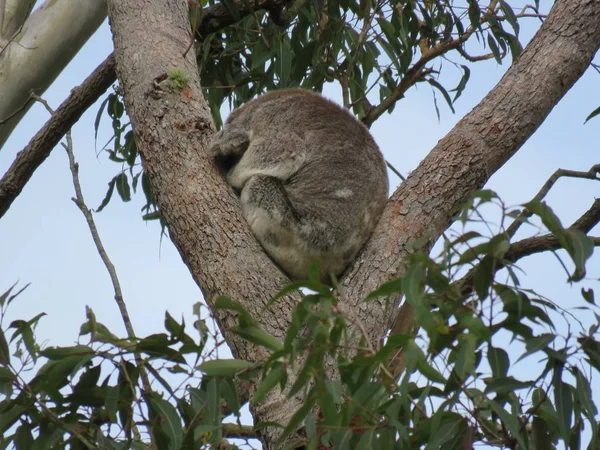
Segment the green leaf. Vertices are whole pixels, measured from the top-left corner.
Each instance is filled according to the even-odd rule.
[[[592,391],[589,382],[579,369],[575,367],[573,369],[577,382],[576,387],[576,391],[577,398],[583,409],[587,418],[593,423],[598,412],[593,400]]]
[[[424,269],[422,263],[413,263],[407,269],[402,284],[406,299],[415,309],[419,306],[423,295],[423,289],[422,285],[424,274]]]
[[[567,442],[568,444],[571,430],[571,424],[573,408],[573,401],[570,386],[555,377],[554,384],[553,382],[556,409],[559,421],[559,432],[566,444]]]
[[[27,411],[27,408],[24,406],[16,404],[13,400],[10,407],[4,409],[0,415],[0,435],[4,435],[8,429],[14,425],[21,415]]]
[[[454,98],[452,100],[453,104],[460,97],[466,86],[466,85],[470,78],[470,70],[467,66],[463,65],[459,66],[462,68],[463,74],[460,81],[456,88],[453,89],[452,92],[455,92]]]
[[[14,283],[9,289],[2,294],[0,296],[0,308],[2,308],[6,303],[6,306],[10,305],[10,303],[26,289],[29,287],[30,283],[28,283],[22,288],[17,292],[15,294],[11,295],[10,294],[14,288],[17,284],[18,283]]]
[[[551,342],[553,342],[556,336],[551,334],[544,334],[534,337],[525,339],[525,343],[527,351],[518,358],[517,362],[534,353],[538,351],[544,350],[548,347]]]
[[[581,349],[585,352],[589,359],[586,361],[591,365],[596,368],[596,370],[600,371],[600,343],[589,336],[587,336],[582,338],[578,338],[578,341],[581,346]]]
[[[432,78],[428,78],[427,81],[430,85],[434,87],[441,93],[450,109],[451,109],[452,113],[455,113],[454,106],[453,108],[452,100],[449,94],[445,88],[436,80]]]
[[[291,432],[296,430],[299,424],[306,419],[309,414],[314,406],[316,402],[316,395],[311,392],[305,399],[304,404],[296,411],[283,431],[280,438],[277,443],[277,446],[280,446],[290,434]]]
[[[65,347],[49,347],[39,352],[40,355],[52,360],[59,360],[69,356],[77,355],[81,356],[88,355],[95,355],[94,350],[88,346],[82,345],[75,345],[77,346]]]
[[[468,0],[469,7],[468,8],[468,14],[472,29],[476,30],[480,28],[480,12],[479,5],[477,0]]]
[[[534,417],[532,423],[532,433],[531,437],[532,445],[532,450],[545,450],[553,448],[552,442],[552,438],[550,433],[550,429],[548,423],[538,417]]]
[[[177,338],[181,336],[184,331],[185,327],[184,323],[182,318],[182,324],[179,324],[166,310],[165,315],[165,328],[172,336]]]
[[[240,325],[244,325],[249,326],[255,324],[255,321],[245,308],[239,303],[234,301],[230,298],[221,296],[214,303],[214,309],[222,309],[231,310],[237,312],[239,316],[238,320],[239,320]]]
[[[485,384],[487,384],[485,392],[487,393],[491,392],[495,392],[499,394],[505,394],[513,392],[520,389],[528,389],[532,387],[535,383],[531,381],[521,381],[516,379],[512,377],[503,377],[501,378],[494,378]]]
[[[110,96],[107,96],[102,102],[98,110],[94,123],[94,129],[95,133],[94,138],[97,142],[97,138],[99,126],[104,110],[109,100]]]
[[[181,420],[174,406],[154,393],[147,394],[148,405],[154,413],[160,417],[158,421],[160,427],[164,432],[168,438],[169,442],[168,448],[174,450],[179,450],[183,441],[183,430]]]
[[[511,26],[516,34],[518,35],[520,29],[519,25],[518,20],[513,10],[509,4],[502,0],[500,2],[500,8],[504,14],[505,18]]]
[[[125,172],[121,172],[120,174],[116,176],[115,184],[116,184],[117,191],[122,201],[127,202],[131,200],[131,192],[127,176]]]
[[[279,383],[287,376],[286,370],[284,365],[280,363],[276,363],[272,369],[269,372],[266,377],[264,377],[256,390],[254,394],[254,404],[261,404],[267,394]]]
[[[196,367],[208,376],[233,376],[243,370],[248,369],[254,366],[254,363],[237,359],[220,359],[214,360],[205,361]]]
[[[594,109],[587,117],[584,122],[584,124],[588,122],[591,119],[599,115],[600,113],[600,107]]]
[[[395,279],[390,281],[389,281],[382,284],[375,290],[370,293],[365,299],[365,301],[369,301],[375,298],[380,297],[385,297],[396,294],[402,294],[402,279]]]
[[[582,288],[581,291],[582,296],[587,302],[592,304],[595,305],[594,293],[594,289],[588,289]]]
[[[30,449],[34,447],[34,442],[31,430],[33,426],[27,423],[23,423],[18,428],[14,436],[14,443],[17,449]]]
[[[437,369],[430,365],[423,354],[423,357],[417,359],[416,367],[425,377],[431,381],[439,383],[445,383],[446,379]]]
[[[502,65],[502,56],[499,49],[497,44],[492,34],[488,32],[487,38],[488,46],[489,46],[492,53],[498,64]]]
[[[509,413],[501,406],[494,400],[490,400],[489,404],[491,408],[498,416],[501,419],[505,426],[510,432],[512,436],[516,439],[519,444],[520,448],[526,449],[527,447],[523,438],[521,434],[521,425],[517,417]]]
[[[29,321],[17,320],[13,321],[8,328],[15,328],[16,330],[11,338],[11,343],[20,336],[29,354],[34,362],[37,362],[38,351],[38,347],[34,337],[32,326],[35,326],[40,318],[46,315],[45,313],[40,313]]]
[[[585,275],[585,263],[590,258],[593,253],[594,247],[594,242],[589,237],[579,230],[571,229],[565,229],[565,236],[570,245],[566,248],[576,267],[575,271],[570,280],[575,281],[581,280]]]
[[[471,374],[474,369],[476,360],[476,354],[477,338],[471,334],[467,334],[460,337],[457,350],[455,369],[458,375],[462,379],[464,379]]]
[[[278,339],[261,329],[255,326],[250,326],[246,327],[231,327],[229,331],[238,335],[248,341],[274,351],[279,351],[283,349],[283,344]]]
[[[275,73],[279,79],[280,87],[287,87],[290,83],[290,78],[292,63],[292,52],[289,39],[286,34],[278,44],[276,50]]]
[[[494,378],[499,378],[506,377],[510,364],[509,358],[507,352],[500,348],[496,348],[490,346],[488,350],[488,359],[492,372]]]
[[[124,112],[124,107],[117,94],[109,94],[108,99],[108,107],[107,111],[109,115],[112,119],[120,119]]]
[[[111,198],[115,188],[116,180],[118,176],[115,176],[108,184],[108,189],[106,193],[104,198],[101,203],[96,209],[96,212],[101,212],[108,204]]]
[[[7,341],[6,340],[3,330],[0,329],[0,365],[4,366],[8,366],[10,362],[10,353]]]

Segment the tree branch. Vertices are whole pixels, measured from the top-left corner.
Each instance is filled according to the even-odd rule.
[[[414,324],[412,308],[406,303],[398,313],[398,298],[376,299],[366,304],[360,302],[381,283],[404,275],[403,261],[412,250],[412,243],[419,238],[427,238],[425,251],[429,251],[434,243],[450,224],[454,214],[470,197],[474,191],[482,188],[490,177],[509,159],[538,128],[553,108],[586,70],[600,45],[600,3],[593,0],[557,0],[544,23],[521,55],[491,92],[443,138],[391,197],[374,234],[341,283],[344,306],[359,315],[373,342],[380,341],[384,330],[392,328],[400,334],[412,331]],[[397,315],[396,326],[392,326]]]
[[[554,172],[544,184],[540,190],[532,200],[533,201],[540,201],[546,196],[557,181],[563,177],[578,178],[594,180],[600,180],[600,164],[596,164],[590,168],[587,172],[559,169]],[[511,224],[507,229],[506,233],[509,239],[513,237],[526,219],[532,216],[531,212],[527,210],[523,210]]]

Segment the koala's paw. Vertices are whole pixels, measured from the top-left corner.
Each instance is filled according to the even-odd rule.
[[[217,165],[225,172],[226,172],[238,162],[250,144],[250,140],[247,132],[236,128],[226,127],[215,135],[211,144],[209,150]]]

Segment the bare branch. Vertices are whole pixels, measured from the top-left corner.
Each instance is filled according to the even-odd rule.
[[[600,180],[600,164],[596,164],[589,169],[589,171],[585,172],[562,169],[558,169],[549,178],[536,195],[531,201],[541,201],[549,192],[554,185],[561,177],[580,178],[594,180]],[[513,237],[526,219],[532,216],[532,213],[527,210],[523,210],[511,224],[507,229],[506,233],[509,239]]]
[[[537,236],[524,239],[512,244],[510,249],[505,256],[506,260],[511,262],[515,262],[527,256],[541,252],[557,250],[562,248],[558,240],[554,235],[547,234],[542,236]],[[589,236],[594,243],[595,246],[600,246],[600,237]],[[499,270],[505,266],[499,263],[497,270]]]
[[[135,343],[136,337],[126,304],[124,300],[119,279],[116,270],[105,249],[101,239],[92,214],[90,210],[85,203],[79,179],[79,166],[74,156],[72,139],[70,129],[66,135],[67,143],[63,145],[67,153],[76,197],[72,199],[84,216],[91,234],[94,244],[100,257],[108,272],[114,291],[114,297],[120,312],[128,337]],[[134,355],[140,374],[145,393],[152,390],[149,378],[140,354],[135,351]],[[53,116],[55,113],[45,100],[37,96],[33,96],[37,101],[41,102]],[[137,398],[135,386],[131,385],[132,392],[137,402]],[[140,434],[135,423],[132,425],[136,436]],[[149,430],[153,447],[155,447],[155,441],[151,430]]]
[[[576,221],[570,227],[581,231],[587,234],[595,226],[600,222],[600,199],[596,199],[591,207]]]

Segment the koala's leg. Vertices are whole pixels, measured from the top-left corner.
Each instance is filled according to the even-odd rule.
[[[282,182],[277,178],[265,175],[256,175],[249,178],[243,188],[240,198],[244,214],[254,234],[266,251],[288,274],[294,277],[299,277],[297,272],[299,268],[305,269],[306,259],[304,247],[300,241],[300,219],[289,199]]]
[[[250,140],[248,133],[243,129],[233,126],[227,126],[214,136],[209,149],[218,167],[225,172],[229,171],[234,165],[238,163],[249,146]]]
[[[227,179],[230,185],[241,190],[251,177],[260,175],[275,178],[284,182],[297,173],[305,164],[307,152],[306,141],[294,133],[273,132],[265,135],[258,133],[252,136],[250,144],[237,164],[231,168],[227,175]]]

